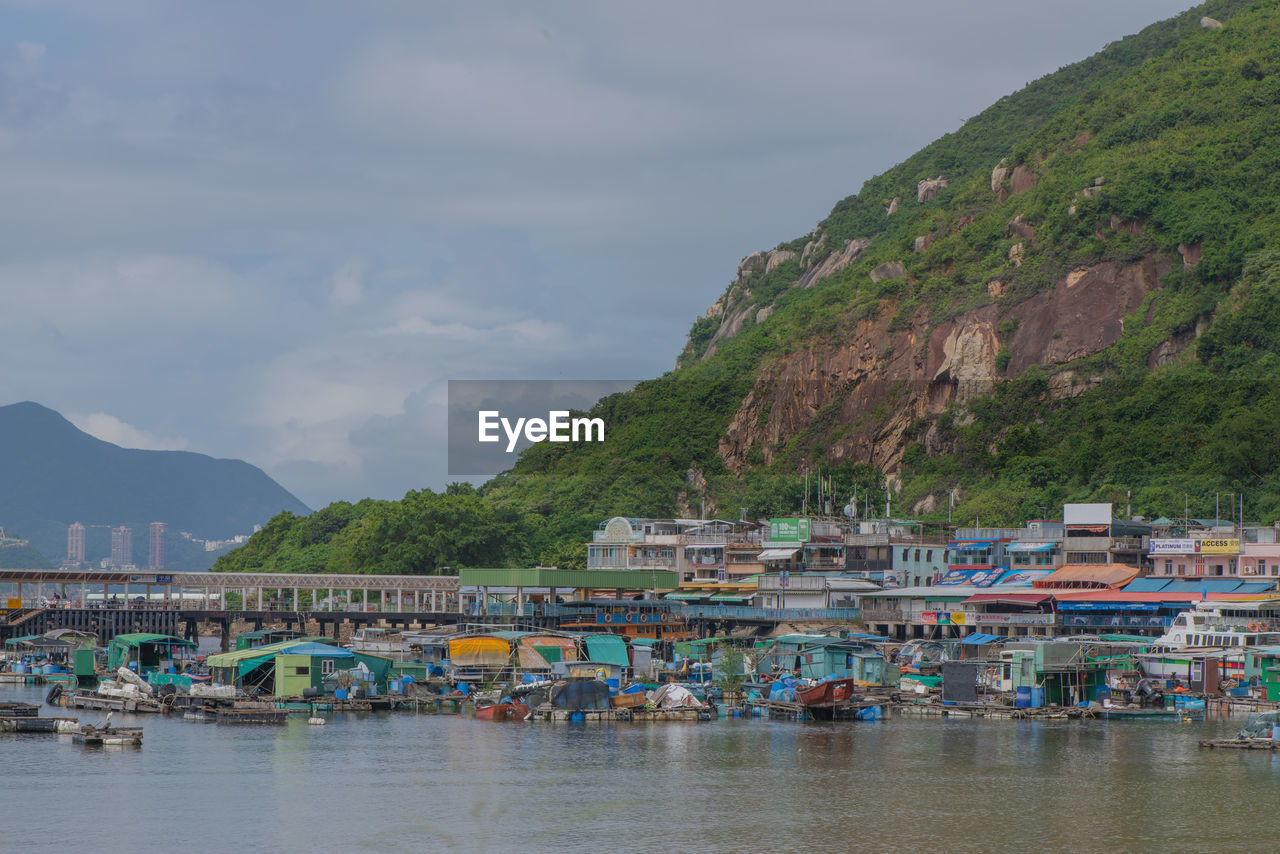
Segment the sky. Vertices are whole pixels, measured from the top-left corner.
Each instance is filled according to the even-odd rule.
[[[721,295],[745,255],[809,233],[839,199],[1011,91],[1189,6],[1186,0],[1076,0],[1070,3],[917,0],[913,2],[447,3],[395,0],[337,3],[0,0],[0,360],[0,405],[29,399],[58,410],[87,432],[128,447],[188,450],[255,463],[313,508],[341,499],[389,498],[446,484],[445,404],[448,379],[641,380],[670,370],[693,320]]]

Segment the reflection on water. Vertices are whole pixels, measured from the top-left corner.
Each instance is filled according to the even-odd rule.
[[[751,720],[669,725],[494,724],[461,717],[397,715],[335,715],[326,727],[309,727],[301,717],[282,727],[228,727],[150,716],[116,716],[113,721],[141,722],[147,732],[141,750],[93,750],[73,746],[68,736],[0,735],[1,793],[5,807],[4,850],[60,848],[137,852],[140,839],[163,840],[164,851],[241,847],[246,850],[436,851],[440,850],[597,851],[603,846],[656,851],[791,851],[923,848],[938,850],[1056,849],[1192,851],[1256,843],[1280,831],[1270,805],[1280,779],[1280,762],[1269,752],[1199,750],[1198,739],[1235,733],[1242,719],[1181,724],[1177,720],[1045,723],[894,718],[882,723],[797,724]],[[43,688],[7,689],[3,699],[42,700]],[[96,721],[98,713],[78,712],[82,721]]]

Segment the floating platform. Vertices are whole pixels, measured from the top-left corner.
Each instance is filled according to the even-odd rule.
[[[77,719],[73,718],[35,717],[16,717],[12,718],[0,718],[0,732],[25,733],[64,733],[78,731],[79,727]]]
[[[1280,739],[1264,738],[1235,738],[1231,739],[1219,739],[1203,740],[1199,742],[1199,748],[1205,748],[1216,749],[1220,748],[1233,749],[1262,750],[1274,751],[1280,748]]]
[[[257,724],[274,725],[287,723],[288,711],[271,708],[269,709],[218,709],[214,710],[215,719],[218,724],[231,724],[240,725]]]
[[[115,728],[107,726],[100,729],[91,725],[85,725],[72,735],[74,743],[89,746],[99,747],[104,746],[141,746],[143,732],[141,728]]]
[[[66,673],[52,674],[20,674],[8,672],[0,674],[0,685],[6,684],[15,685],[43,685],[47,684],[76,685],[79,679],[73,674]]]
[[[116,697],[87,693],[64,693],[61,697],[64,708],[109,711],[123,711],[141,713],[159,713],[165,710],[160,700],[144,696],[132,697]]]
[[[36,704],[17,702],[0,702],[0,718],[35,717],[38,715],[40,706]]]
[[[532,711],[527,719],[532,720],[556,722],[615,722],[706,721],[714,719],[715,714],[712,709],[705,707],[683,707],[664,709],[646,709],[642,708],[628,709],[587,709],[574,711],[563,709],[543,707]]]

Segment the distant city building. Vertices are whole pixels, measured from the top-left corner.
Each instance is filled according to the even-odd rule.
[[[112,529],[112,541],[111,564],[116,567],[121,567],[132,565],[132,532],[128,526],[122,526]]]
[[[165,563],[165,549],[166,523],[162,522],[151,522],[150,530],[149,569],[156,571],[163,570]]]
[[[67,561],[78,564],[85,562],[85,526],[81,523],[77,522],[71,524],[68,529],[67,542]]]

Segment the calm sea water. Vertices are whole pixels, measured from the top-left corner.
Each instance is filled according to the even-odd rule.
[[[1025,722],[892,718],[880,723],[798,724],[751,719],[692,724],[587,725],[479,722],[466,717],[395,714],[333,716],[326,727],[309,727],[301,717],[282,727],[231,727],[150,716],[114,716],[113,723],[142,723],[146,738],[141,749],[84,749],[65,736],[0,734],[0,795],[4,813],[0,850],[183,851],[562,851],[641,850],[649,852],[909,850],[954,851],[1271,849],[1280,830],[1275,798],[1280,789],[1280,757],[1265,751],[1200,751],[1198,739],[1235,733],[1242,718],[1197,722]],[[44,689],[5,687],[0,699],[43,700]],[[80,711],[81,721],[97,721],[100,714]]]

